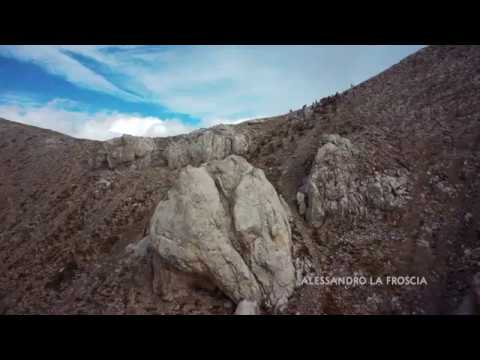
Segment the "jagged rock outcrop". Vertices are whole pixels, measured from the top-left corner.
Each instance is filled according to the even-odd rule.
[[[407,198],[407,178],[405,175],[397,176],[393,176],[377,173],[369,180],[367,188],[367,196],[373,206],[383,210],[390,210],[402,206],[405,202]]]
[[[327,217],[353,218],[366,215],[369,204],[386,211],[403,205],[406,199],[406,191],[407,179],[405,175],[393,176],[377,173],[365,175],[365,168],[361,169],[362,159],[361,152],[348,139],[335,134],[321,136],[319,147],[309,175],[305,183],[296,195],[300,214],[305,213],[307,221],[317,227],[321,225]]]
[[[127,165],[134,166],[137,168],[144,168],[150,165],[152,157],[152,153],[156,150],[156,145],[154,139],[145,137],[140,137],[128,135],[123,135],[123,136],[109,140],[104,142],[102,149],[99,153],[95,162],[96,168],[106,164],[110,169],[114,169],[121,165]]]
[[[203,163],[211,160],[222,159],[232,154],[241,155],[245,154],[249,149],[249,143],[247,137],[242,133],[230,126],[226,125],[220,125],[206,130],[204,129],[194,132],[171,143],[166,150],[166,156],[169,168],[179,168],[188,164],[190,165],[197,166]]]
[[[308,202],[306,209],[306,217],[309,222],[316,226],[321,225],[326,217],[331,215],[350,216],[354,216],[365,212],[364,185],[358,177],[356,158],[357,151],[353,146],[349,140],[338,135],[325,135],[320,140],[320,146],[317,153],[309,176],[306,183],[306,195]]]
[[[223,160],[213,161],[197,168],[189,166],[181,170],[178,180],[168,194],[168,199],[159,203],[151,220],[150,238],[152,246],[158,253],[164,262],[179,270],[208,278],[236,303],[245,300],[262,303],[268,307],[276,307],[284,305],[295,287],[295,276],[291,253],[291,232],[285,205],[265,176],[262,170],[252,167],[243,157],[232,155]]]

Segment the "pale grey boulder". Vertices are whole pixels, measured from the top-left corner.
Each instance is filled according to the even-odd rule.
[[[229,175],[234,179],[240,177],[240,181],[234,190],[226,194],[230,204],[233,204],[233,216],[234,228],[238,244],[237,248],[253,273],[262,291],[267,306],[278,306],[285,303],[293,289],[295,278],[291,254],[291,231],[288,219],[289,215],[276,191],[266,178],[262,170],[254,168],[242,158],[234,156],[221,163],[229,164],[239,162],[248,167],[244,172],[229,172],[222,174],[222,180]]]
[[[221,202],[221,198],[213,180],[205,168],[196,168],[188,166],[180,173],[178,181],[170,191],[168,195],[169,199],[159,203],[153,216],[151,224],[151,237],[153,247],[168,264],[182,271],[207,276],[225,292],[228,296],[237,301],[244,298],[249,299],[258,299],[261,295],[256,281],[239,254],[234,248],[228,238],[228,233],[231,226],[230,219]]]
[[[295,275],[291,254],[291,233],[287,214],[280,198],[261,170],[253,167],[242,157],[232,155],[223,160],[212,161],[198,168],[188,166],[180,171],[178,180],[168,194],[168,199],[159,203],[152,218],[150,235],[152,246],[166,263],[179,270],[208,278],[236,303],[245,300],[262,303],[269,307],[277,307],[286,303],[295,286]]]
[[[210,160],[223,159],[231,154],[244,155],[249,149],[248,137],[234,128],[234,127],[226,125],[220,125],[207,129],[202,129],[182,137],[168,145],[165,152],[169,168],[180,168],[187,165],[197,166]]]
[[[259,314],[259,308],[257,302],[253,301],[243,300],[237,305],[237,307],[235,311],[235,315],[255,315]]]

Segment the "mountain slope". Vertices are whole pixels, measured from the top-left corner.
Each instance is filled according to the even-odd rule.
[[[428,286],[366,286],[350,289],[304,285],[296,290],[286,312],[293,313],[444,313],[453,312],[467,293],[471,276],[480,270],[479,174],[480,108],[480,46],[431,46],[420,50],[384,72],[347,91],[286,115],[240,124],[230,127],[247,138],[249,146],[243,156],[253,165],[260,168],[291,208],[295,258],[311,264],[317,275],[350,276],[359,273],[370,276],[409,275],[426,276]],[[156,205],[176,180],[179,169],[169,167],[165,149],[174,144],[185,148],[199,133],[154,140],[154,151],[148,163],[132,155],[133,162],[114,166],[103,158],[110,148],[102,142],[75,139],[53,132],[0,119],[0,198],[5,199],[0,207],[0,312],[14,313],[232,313],[232,303],[218,291],[190,288],[179,282],[177,286],[186,290],[172,300],[164,299],[156,293],[155,262],[148,258],[133,263],[125,254],[125,246],[143,238]],[[364,160],[359,165],[361,171],[393,174],[408,172],[410,200],[403,208],[381,212],[370,207],[365,219],[354,223],[343,217],[328,219],[321,228],[313,228],[297,211],[296,195],[310,173],[322,134],[339,134],[360,149]]]

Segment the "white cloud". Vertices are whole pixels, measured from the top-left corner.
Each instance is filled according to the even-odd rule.
[[[78,138],[98,140],[105,140],[125,134],[140,136],[157,137],[170,136],[191,131],[195,128],[186,125],[176,119],[162,119],[155,117],[145,117],[134,114],[125,114],[109,111],[101,111],[94,113],[86,113],[78,110],[77,104],[66,99],[56,99],[44,104],[39,104],[32,101],[12,101],[12,96],[9,103],[0,105],[0,117],[10,120],[56,131]]]

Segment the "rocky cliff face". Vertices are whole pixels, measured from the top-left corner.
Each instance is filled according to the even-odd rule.
[[[460,312],[472,311],[478,298],[473,275],[480,271],[480,191],[480,80],[480,46],[432,46],[422,50],[358,86],[282,116],[209,129],[170,138],[139,138],[127,136],[106,142],[79,140],[56,133],[0,119],[0,313],[69,313],[221,314],[269,312],[331,314],[341,313],[370,314],[451,313],[466,303]],[[334,287],[317,286],[298,282],[308,275],[331,276],[383,276],[392,275],[424,276],[429,284],[420,286]]]
[[[156,149],[156,145],[153,139],[149,138],[145,138],[128,135],[124,135],[121,137],[106,141],[103,144],[103,148],[99,151],[98,156],[95,160],[97,168],[103,165],[107,165],[110,169],[114,169],[120,166],[130,166],[138,168],[143,168],[148,167],[151,163],[152,154]]]

